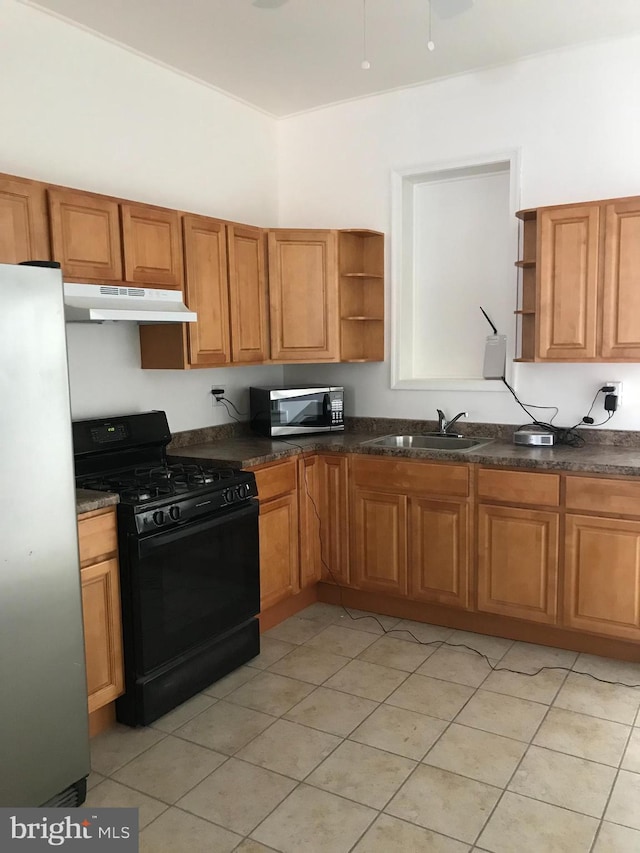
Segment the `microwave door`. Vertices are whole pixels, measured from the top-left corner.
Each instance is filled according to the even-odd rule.
[[[330,402],[329,395],[325,393],[314,393],[308,395],[287,399],[276,400],[272,402],[272,426],[281,427],[315,430],[330,428]]]

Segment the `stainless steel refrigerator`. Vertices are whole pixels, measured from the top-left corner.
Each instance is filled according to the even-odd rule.
[[[28,266],[0,265],[0,806],[78,805],[84,798],[85,778],[89,772],[88,722],[68,373],[61,270]]]

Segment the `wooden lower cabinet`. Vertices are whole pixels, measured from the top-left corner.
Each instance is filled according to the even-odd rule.
[[[297,483],[297,460],[290,459],[280,463],[263,465],[253,469],[256,477],[260,507],[259,521],[261,610],[265,610],[299,591],[300,587],[298,488]]]
[[[298,462],[300,551],[300,587],[304,588],[318,582],[322,575],[322,561],[323,557],[320,536],[321,525],[320,508],[320,473],[321,463],[319,455],[299,457]]]
[[[266,502],[260,506],[259,528],[260,542],[260,564],[261,610],[265,610],[285,598],[299,591],[298,527],[297,493],[292,493]]]
[[[640,520],[628,520],[567,514],[566,519],[565,558],[564,622],[567,627],[629,640],[640,640]]]
[[[104,561],[81,569],[81,579],[88,695],[88,708],[90,713],[117,698],[123,691],[123,675],[119,572],[117,558]]]
[[[345,454],[328,454],[318,456],[320,464],[319,471],[320,493],[321,545],[322,579],[328,582],[348,585],[351,579],[349,547],[349,480],[350,470],[349,457]]]
[[[477,581],[478,610],[538,622],[553,624],[557,621],[559,514],[554,512],[512,507],[481,505],[478,509],[478,554]]]
[[[407,496],[370,490],[356,487],[353,493],[353,535],[354,573],[353,578],[356,588],[402,596],[407,595]]]
[[[409,502],[409,597],[414,600],[430,602],[465,608],[469,607],[469,510],[466,502],[412,497]]]
[[[304,588],[323,580],[330,583],[349,584],[349,540],[348,489],[349,457],[345,454],[316,454],[299,459],[298,475],[300,520],[300,587]]]
[[[82,602],[89,714],[112,702],[123,693],[124,687],[120,590],[115,510],[111,508],[81,516],[78,522]]]
[[[469,467],[464,464],[445,464],[423,461],[355,455],[352,460],[351,553],[351,582],[359,589],[405,597],[414,600],[465,608],[469,606],[469,554],[470,516],[468,504],[469,484]]]

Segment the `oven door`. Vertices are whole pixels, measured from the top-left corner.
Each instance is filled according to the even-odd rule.
[[[318,391],[297,391],[287,390],[271,392],[270,415],[272,436],[299,434],[306,432],[330,431],[332,422],[331,399],[328,389],[323,389]]]
[[[137,674],[146,674],[197,645],[211,639],[257,615],[259,608],[260,585],[259,579],[258,506],[255,500],[209,518],[131,540],[129,551],[130,623],[132,630]]]

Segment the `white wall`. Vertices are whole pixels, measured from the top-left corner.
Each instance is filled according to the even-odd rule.
[[[259,112],[44,13],[11,0],[0,0],[0,171],[264,226],[275,223],[277,195],[277,133],[275,120]],[[213,384],[229,389],[229,396],[241,407],[241,390],[253,383],[282,380],[282,368],[274,367],[181,371],[140,371],[137,326],[120,324],[108,326],[67,326],[73,413],[75,417],[159,408],[166,408],[173,431],[229,421],[223,408],[212,409],[207,393]]]
[[[640,41],[637,37],[560,52],[478,73],[331,107],[283,120],[280,127],[280,222],[290,226],[367,227],[390,232],[390,170],[460,161],[518,148],[522,156],[521,207],[531,207],[583,200],[640,194],[640,112],[637,108],[640,89]],[[527,419],[507,393],[391,391],[388,361],[382,364],[323,367],[325,379],[348,386],[347,412],[363,416],[431,417],[439,406],[450,414],[465,409],[475,421],[521,422]],[[597,387],[605,380],[625,381],[623,407],[610,424],[616,428],[640,429],[640,365],[517,365],[516,384],[523,401],[560,406],[559,424],[575,423],[586,412]],[[285,370],[287,380],[301,380],[312,368],[292,367]]]

